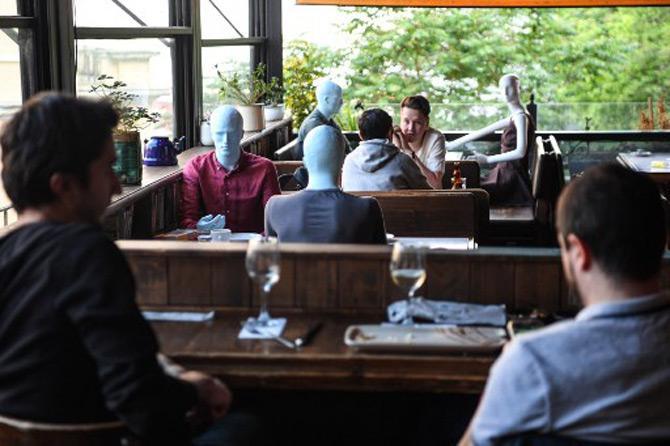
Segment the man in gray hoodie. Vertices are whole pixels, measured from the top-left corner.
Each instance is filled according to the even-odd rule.
[[[401,189],[431,189],[425,177],[410,157],[402,152],[390,142],[392,135],[392,118],[383,109],[369,109],[362,113],[358,120],[359,134],[362,141],[358,147],[345,158],[342,173],[342,187],[344,191],[383,191]]]

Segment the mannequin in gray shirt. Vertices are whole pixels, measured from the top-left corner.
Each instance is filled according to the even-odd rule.
[[[304,164],[309,173],[309,182],[307,188],[291,195],[275,196],[268,201],[265,211],[265,231],[267,235],[278,237],[281,242],[386,244],[386,238],[383,219],[380,207],[375,199],[352,196],[341,191],[337,185],[338,175],[342,166],[344,155],[338,130],[326,125],[321,125],[312,130],[306,137],[304,147]]]

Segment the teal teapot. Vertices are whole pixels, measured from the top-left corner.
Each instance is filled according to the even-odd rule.
[[[177,154],[184,150],[185,140],[185,135],[172,141],[166,136],[152,136],[149,141],[145,140],[145,146],[143,160],[144,165],[149,166],[171,166],[177,164]]]

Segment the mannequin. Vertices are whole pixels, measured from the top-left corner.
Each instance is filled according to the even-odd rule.
[[[510,117],[498,121],[484,128],[447,143],[447,150],[452,150],[467,142],[476,140],[495,131],[504,129],[501,145],[502,150],[500,154],[488,156],[476,152],[467,159],[475,159],[480,165],[489,164],[496,164],[487,177],[482,180],[482,187],[489,192],[492,204],[528,204],[532,199],[530,192],[530,179],[528,173],[528,149],[534,138],[535,125],[520,101],[520,82],[518,76],[514,74],[507,74],[501,77],[499,84],[501,91],[510,112]]]
[[[234,170],[240,158],[240,144],[243,134],[243,119],[240,113],[233,107],[229,105],[219,106],[212,114],[210,121],[212,137],[215,145],[215,152],[217,161],[228,171]],[[198,230],[202,230],[223,229],[225,226],[225,216],[218,214],[215,216],[208,214],[200,219],[196,226]]]
[[[319,243],[347,243],[386,244],[386,237],[381,210],[376,200],[368,197],[357,197],[344,193],[338,186],[338,177],[342,166],[344,155],[341,143],[341,134],[337,129],[327,125],[321,125],[314,128],[305,138],[304,164],[309,174],[309,182],[305,189],[290,195],[273,196],[268,202],[265,211],[265,231],[267,235],[278,237],[281,242]]]
[[[262,232],[264,207],[271,196],[280,193],[275,167],[270,160],[241,150],[240,144],[243,136],[243,118],[233,106],[226,105],[217,108],[211,115],[211,133],[216,149],[194,157],[184,167],[182,175],[182,227],[207,230],[227,228],[234,232]]]
[[[336,124],[333,118],[340,110],[343,104],[342,93],[342,88],[335,83],[329,80],[325,80],[318,85],[316,90],[317,106],[305,119],[301,125],[298,133],[297,142],[293,154],[294,158],[299,160],[303,158],[304,153],[303,146],[307,134],[314,128],[320,125],[328,125],[338,130],[341,136],[342,144],[344,144],[345,151],[349,151],[348,143],[342,134],[340,127]]]
[[[309,173],[309,179],[306,190],[317,190],[338,189],[338,178],[344,158],[344,154],[340,146],[340,135],[333,129],[326,126],[320,126],[311,131],[305,141],[305,151],[303,161],[305,167]]]

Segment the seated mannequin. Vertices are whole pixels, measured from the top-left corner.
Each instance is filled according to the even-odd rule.
[[[213,229],[220,227],[220,223],[223,219],[227,228],[234,232],[263,232],[264,207],[271,196],[280,193],[276,172],[273,163],[265,158],[242,151],[240,145],[243,134],[243,118],[234,107],[226,105],[217,108],[211,115],[211,130],[215,146],[214,151],[196,157],[188,162],[183,171],[182,198],[182,227],[187,228]],[[219,225],[212,224],[218,218]]]
[[[431,186],[436,189],[441,189],[445,166],[445,138],[441,132],[429,127],[430,103],[425,97],[419,95],[405,97],[401,103],[400,116],[401,125],[394,128],[393,143],[413,159]]]
[[[309,173],[309,182],[306,189],[290,195],[272,197],[267,204],[265,216],[265,229],[267,235],[277,236],[281,242],[346,243],[385,244],[386,240],[383,217],[377,201],[373,198],[356,197],[342,192],[336,184],[344,156],[340,142],[341,136],[337,130],[329,126],[321,125],[312,130],[305,139],[304,164]]]
[[[340,110],[343,103],[341,87],[330,80],[326,80],[319,84],[316,90],[317,106],[305,119],[302,123],[299,130],[297,138],[297,143],[294,149],[294,159],[299,160],[303,159],[304,152],[303,147],[304,141],[308,133],[313,129],[321,125],[328,125],[338,130],[341,136],[342,143],[346,152],[349,152],[349,146],[347,141],[342,134],[341,130],[333,118]]]
[[[370,109],[362,113],[358,120],[359,133],[361,138],[361,144],[345,158],[342,174],[342,186],[344,191],[385,191],[399,189],[431,189],[431,187],[415,162],[411,158],[390,142],[393,134],[392,119],[383,109]]]
[[[529,149],[533,144],[535,132],[535,123],[520,102],[520,85],[519,78],[513,74],[507,74],[502,77],[499,84],[508,106],[511,116],[496,122],[484,128],[447,143],[447,149],[452,150],[463,144],[480,138],[495,131],[504,129],[501,139],[501,153],[496,155],[488,156],[475,152],[470,158],[474,159],[480,164],[496,164],[486,177],[482,179],[482,187],[489,192],[491,205],[526,205],[531,204],[533,200],[531,190],[528,161]]]

